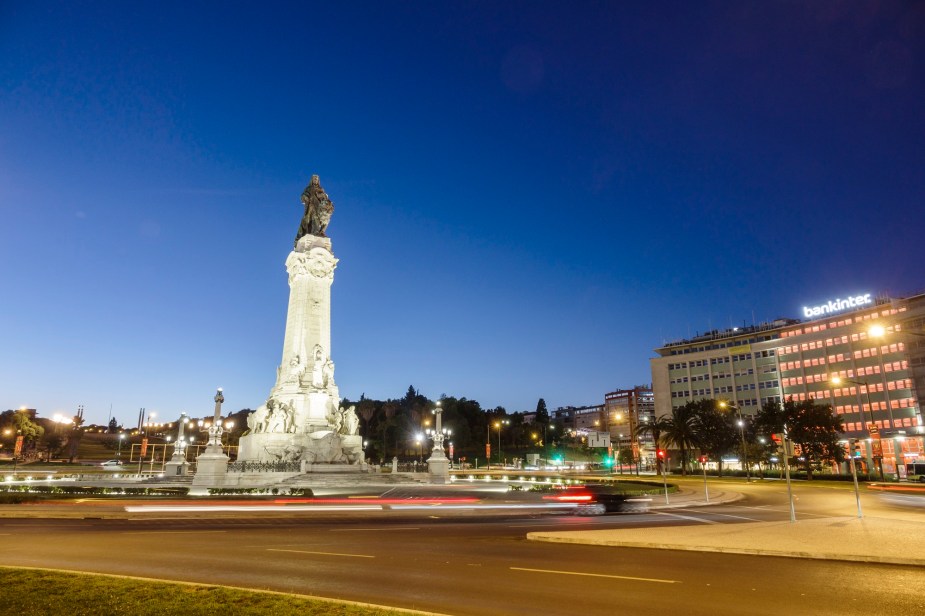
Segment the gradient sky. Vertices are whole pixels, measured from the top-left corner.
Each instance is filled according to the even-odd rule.
[[[648,360],[661,343],[716,328],[799,315],[801,306],[861,292],[906,295],[925,289],[922,252],[925,170],[925,4],[908,2],[62,2],[6,2],[0,12],[0,408],[35,407],[43,417],[85,406],[88,421],[135,423],[140,406],[165,419],[210,413],[215,387],[225,387],[226,410],[255,407],[267,397],[281,357],[288,289],[284,263],[303,212],[298,197],[314,172],[337,207],[328,231],[339,263],[332,292],[333,350],[342,396],[400,397],[412,384],[428,397],[463,396],[513,411],[532,410],[541,396],[551,407],[600,403],[606,391],[651,382]]]

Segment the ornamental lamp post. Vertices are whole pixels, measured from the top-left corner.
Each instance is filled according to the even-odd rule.
[[[219,455],[223,454],[221,439],[224,430],[221,418],[221,406],[224,401],[223,388],[219,387],[214,398],[215,403],[213,420],[208,428],[209,439],[205,451],[206,454],[215,454]]]
[[[432,483],[446,483],[449,479],[449,461],[444,453],[443,442],[451,431],[443,429],[442,424],[442,409],[437,401],[437,406],[432,412],[435,417],[435,427],[432,431],[428,429],[428,435],[433,437],[434,446],[428,461],[427,460]]]
[[[721,400],[718,405],[722,408],[727,408],[735,410],[738,416],[737,423],[740,429],[741,438],[743,450],[743,456],[746,474],[747,482],[751,482],[747,454],[747,448],[744,433],[744,421],[740,409],[735,405]]]
[[[498,420],[494,422],[494,425],[498,431],[498,443],[499,461],[503,470],[504,467],[504,460],[502,451],[501,440],[501,433],[503,425],[509,425],[509,420],[505,419],[503,420]]]

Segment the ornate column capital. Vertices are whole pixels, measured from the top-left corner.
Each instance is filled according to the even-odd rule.
[[[333,280],[334,270],[338,261],[329,251],[316,247],[307,252],[291,252],[286,262],[290,286],[299,276],[309,275],[317,279],[327,280],[330,284]]]

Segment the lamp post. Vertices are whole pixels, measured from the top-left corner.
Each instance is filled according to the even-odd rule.
[[[504,461],[501,444],[501,432],[503,425],[509,425],[509,421],[508,419],[494,421],[494,425],[498,431],[498,443],[499,461],[503,470],[504,465]]]
[[[430,456],[427,461],[431,483],[447,483],[449,480],[449,470],[450,462],[445,455],[443,444],[444,441],[451,431],[442,427],[442,410],[438,401],[436,408],[432,412],[435,417],[435,426],[433,430],[428,430],[427,434],[433,438],[433,449]]]
[[[868,476],[872,459],[876,461],[881,481],[885,480],[882,465],[882,455],[874,457],[872,453],[873,441],[871,430],[873,424],[873,411],[870,398],[870,384],[866,381],[847,379],[838,376],[830,377],[830,383],[837,386],[843,383],[849,383],[859,386],[856,392],[859,411],[859,415],[867,433],[867,439],[868,445],[867,450]],[[865,390],[865,394],[870,412],[870,423],[867,422],[864,416],[860,395],[860,386],[864,386]]]
[[[121,457],[121,449],[122,443],[125,437],[125,433],[120,433],[118,436],[118,443],[117,458],[120,459]]]
[[[747,447],[744,434],[744,421],[740,409],[735,405],[722,401],[718,404],[722,408],[727,408],[734,409],[738,416],[737,423],[740,429],[743,452],[743,456],[746,474],[747,482],[750,482],[750,474],[747,455]]]

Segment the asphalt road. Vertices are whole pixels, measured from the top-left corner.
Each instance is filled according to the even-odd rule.
[[[641,614],[818,614],[876,612],[882,614],[925,613],[922,568],[751,556],[527,542],[524,533],[533,530],[593,529],[626,526],[658,528],[677,524],[718,524],[788,519],[785,485],[768,482],[740,487],[747,498],[732,505],[690,508],[645,514],[579,518],[566,515],[448,518],[431,515],[394,517],[358,513],[323,519],[300,515],[268,518],[249,514],[232,518],[153,519],[146,515],[127,520],[0,520],[0,564],[60,568],[294,592],[459,615],[614,614],[628,609]],[[841,487],[800,486],[796,489],[798,517],[849,515],[854,505],[853,493]],[[867,493],[863,502],[870,515],[890,515],[925,520],[918,504]]]

